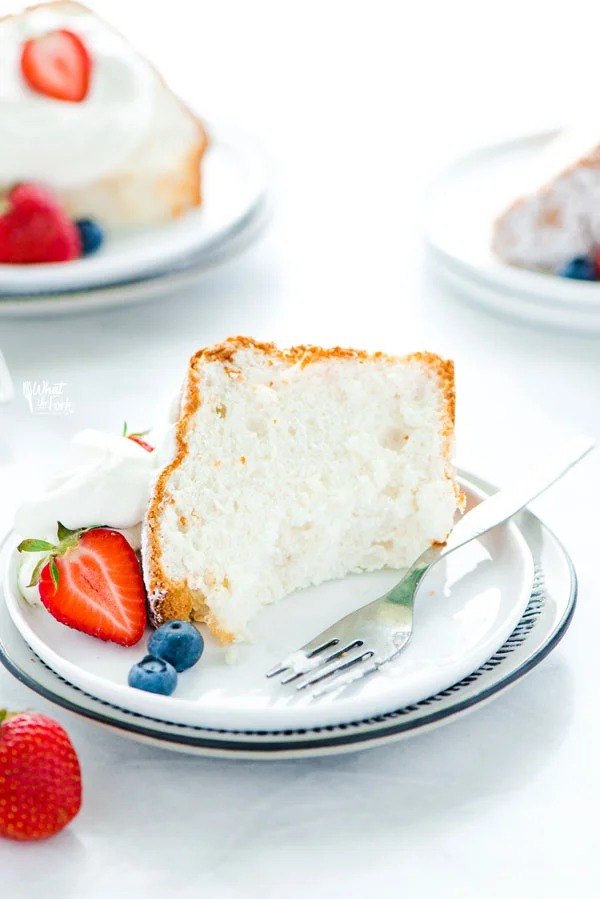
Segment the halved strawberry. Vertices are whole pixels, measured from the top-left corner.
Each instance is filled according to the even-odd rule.
[[[39,581],[40,598],[44,606],[59,622],[97,638],[127,646],[133,645],[141,639],[146,625],[146,595],[137,555],[121,533],[102,527],[72,531],[58,523],[59,542],[56,546],[41,540],[24,540],[18,547],[19,551],[32,552],[47,552],[47,556],[37,564],[30,586]]]
[[[92,67],[92,59],[83,40],[71,31],[62,29],[53,31],[25,42],[22,49],[21,68],[23,75],[29,86],[38,93],[60,100],[71,102],[83,102],[89,91]]]
[[[136,443],[148,452],[154,451],[154,447],[141,438],[150,432],[148,430],[141,432],[136,432],[129,434],[127,432],[127,423],[124,421],[122,436]]]

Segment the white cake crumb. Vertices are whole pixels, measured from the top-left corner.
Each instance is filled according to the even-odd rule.
[[[239,655],[239,646],[234,644],[229,646],[225,653],[225,663],[228,665],[232,665],[236,663],[238,659]]]
[[[248,640],[247,624],[262,607],[302,588],[345,576],[349,572],[405,567],[434,541],[444,542],[451,528],[458,501],[453,466],[452,369],[436,357],[419,355],[403,359],[319,350],[309,364],[248,341],[223,359],[215,349],[207,361],[196,361],[190,380],[198,394],[189,391],[186,407],[192,410],[186,426],[184,450],[163,486],[169,501],[155,500],[156,526],[146,532],[145,566],[150,595],[162,585],[185,585],[194,616],[206,619],[211,630],[223,639]],[[158,540],[160,551],[153,559],[152,540]],[[160,621],[161,594],[154,610]]]

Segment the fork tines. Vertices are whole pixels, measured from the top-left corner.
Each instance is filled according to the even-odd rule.
[[[358,677],[362,677],[371,670],[375,670],[377,666],[373,663],[369,666],[360,665],[360,663],[368,662],[374,655],[371,650],[365,649],[362,641],[356,640],[340,648],[338,639],[334,638],[314,648],[310,644],[294,653],[270,670],[266,676],[271,678],[289,671],[281,680],[282,684],[294,684],[296,690],[300,691],[327,680],[326,689],[321,689],[319,693],[345,685]],[[333,652],[327,651],[336,648]]]

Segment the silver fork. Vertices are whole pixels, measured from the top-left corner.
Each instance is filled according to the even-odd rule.
[[[432,545],[414,561],[399,583],[384,595],[338,621],[270,670],[266,675],[269,679],[285,672],[281,684],[293,684],[299,692],[313,686],[311,695],[316,696],[339,689],[377,670],[397,656],[409,642],[413,628],[413,608],[416,595],[424,577],[438,561],[511,518],[558,480],[593,448],[595,441],[583,436],[574,439],[558,453],[510,487],[498,492],[466,513],[453,529],[448,543]]]

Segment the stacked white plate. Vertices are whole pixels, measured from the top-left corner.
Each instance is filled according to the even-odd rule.
[[[493,312],[554,329],[600,334],[600,282],[579,281],[504,265],[491,254],[492,221],[522,192],[527,173],[535,168],[536,158],[559,132],[554,130],[534,134],[480,149],[452,163],[431,184],[426,201],[425,233],[431,257],[443,278],[460,295]]]
[[[442,562],[424,581],[416,601],[414,633],[407,648],[379,672],[342,690],[314,698],[264,675],[274,664],[338,619],[391,588],[400,576],[394,571],[355,575],[300,592],[262,611],[254,624],[255,643],[239,646],[236,659],[228,659],[225,650],[207,633],[205,651],[198,665],[181,675],[175,694],[166,698],[130,688],[127,683],[128,670],[144,653],[145,642],[129,649],[100,641],[59,624],[43,607],[27,605],[18,592],[16,580],[18,537],[10,534],[0,552],[0,660],[19,680],[49,700],[85,718],[125,736],[188,753],[267,758],[347,752],[422,733],[496,697],[532,669],[552,650],[568,627],[575,605],[577,580],[567,554],[547,528],[532,513],[524,512],[515,521],[498,527]],[[492,486],[464,472],[460,479],[470,504],[475,504],[493,492]]]
[[[65,314],[85,309],[100,309],[108,306],[145,300],[191,283],[210,268],[235,256],[256,239],[266,220],[266,165],[262,152],[249,135],[227,126],[210,125],[211,143],[202,165],[203,203],[199,208],[164,226],[133,231],[111,236],[97,254],[64,264],[25,266],[0,265],[0,315],[21,316],[45,314]]]

